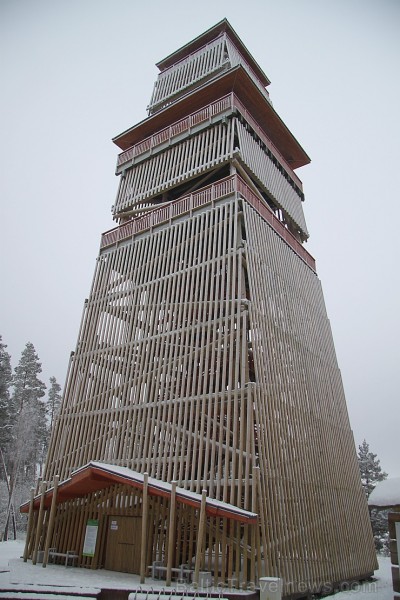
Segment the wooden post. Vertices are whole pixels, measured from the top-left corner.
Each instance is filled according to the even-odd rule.
[[[34,496],[35,494],[34,488],[31,488],[31,493],[29,509],[27,529],[25,545],[24,549],[23,558],[24,562],[27,562],[30,537],[32,533],[33,517]]]
[[[143,495],[142,500],[142,518],[141,541],[140,570],[140,582],[142,585],[145,581],[146,562],[147,548],[147,533],[148,499],[148,473],[144,473]]]
[[[261,576],[265,575],[265,567],[264,569],[265,561],[265,555],[264,558],[264,562],[261,561],[261,553],[260,530],[260,518],[258,518],[255,531],[256,537],[257,566],[257,575],[258,581]],[[260,471],[259,467],[255,467],[253,471],[255,482],[256,493],[258,494],[260,489]],[[258,511],[261,509],[256,497],[256,506]]]
[[[177,485],[176,481],[173,481],[172,484],[170,504],[169,533],[168,531],[168,547],[167,564],[166,585],[169,586],[171,585],[171,572],[174,553],[175,541],[175,523],[176,501],[176,489]]]
[[[199,523],[196,550],[195,569],[193,581],[195,587],[199,586],[198,585],[200,567],[202,563],[203,555],[203,541],[205,528],[206,518],[206,507],[207,491],[203,489],[202,493],[202,497],[200,511]]]
[[[43,523],[44,503],[46,488],[46,482],[42,480],[41,489],[41,495],[39,511],[36,532],[35,542],[33,551],[32,562],[35,565],[37,561],[37,555]]]
[[[58,486],[59,481],[59,477],[57,474],[54,479],[54,484],[52,501],[51,505],[49,521],[46,538],[42,567],[44,568],[47,566],[49,551],[50,544],[53,531],[54,522],[55,518],[56,507]]]
[[[251,553],[250,557],[251,561],[250,568],[250,582],[255,585],[255,557],[257,553],[257,560],[259,560],[257,544],[257,530],[259,526],[258,519],[257,517],[257,522],[251,525]],[[257,513],[257,479],[258,467],[253,467],[252,472],[252,512]]]

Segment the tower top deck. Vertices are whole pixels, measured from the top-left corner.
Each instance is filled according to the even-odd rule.
[[[275,110],[269,98],[267,87],[270,81],[245,46],[227,20],[224,19],[176,51],[157,63],[160,72],[155,83],[152,96],[148,107],[149,117],[113,138],[114,143],[122,150],[126,151],[150,137],[188,118],[197,111],[205,110],[210,104],[229,94],[235,95],[246,108],[244,119],[248,113],[276,148],[288,167],[292,170],[310,163],[310,158]]]
[[[231,93],[235,94],[245,105],[247,109],[282,155],[292,170],[310,163],[310,159],[306,152],[269,102],[266,101],[259,89],[242,67],[238,65],[211,81],[198,88],[166,107],[114,137],[113,142],[122,150],[126,150],[148,137],[188,115],[200,109],[215,100]]]
[[[169,68],[178,62],[186,58],[216,38],[223,33],[227,34],[242,55],[257,75],[261,83],[266,87],[271,83],[266,75],[252,55],[250,53],[237,34],[226,18],[225,18],[194,39],[160,61],[156,65],[161,72]]]

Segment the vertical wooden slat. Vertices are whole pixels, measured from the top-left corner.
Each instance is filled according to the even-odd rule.
[[[140,562],[140,582],[142,585],[145,581],[146,564],[148,531],[148,473],[144,473],[144,477],[142,499],[142,520],[141,539]]]
[[[29,544],[34,526],[34,513],[33,509],[35,492],[34,488],[31,488],[31,494],[29,506],[28,521],[27,526],[27,530],[24,549],[23,558],[24,562],[26,562],[29,554]]]
[[[59,476],[56,475],[54,479],[53,490],[52,502],[51,503],[49,520],[46,538],[44,550],[44,554],[42,566],[45,568],[47,565],[50,545],[53,533],[53,529],[55,517],[56,510],[57,496],[58,488]]]
[[[175,517],[176,511],[176,488],[177,486],[176,481],[172,481],[172,486],[170,499],[169,514],[168,539],[167,560],[166,586],[171,586],[171,570],[173,565],[175,545],[176,543],[176,535],[175,537],[176,527]]]
[[[32,564],[36,565],[39,545],[42,532],[43,528],[44,516],[44,506],[46,487],[46,481],[42,481],[41,486],[41,494],[38,518],[36,529],[36,533],[33,551],[32,560]]]
[[[207,491],[203,489],[199,518],[196,546],[196,551],[195,568],[193,578],[193,583],[197,588],[199,581],[199,573],[203,563],[204,557],[204,546],[203,548],[205,530],[206,516],[206,507]]]

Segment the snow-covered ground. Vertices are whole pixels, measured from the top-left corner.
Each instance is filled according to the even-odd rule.
[[[20,541],[0,542],[0,586],[7,586],[12,584],[17,589],[28,584],[36,588],[40,586],[55,586],[60,592],[60,586],[74,588],[74,592],[83,588],[89,588],[134,589],[139,587],[139,578],[134,575],[103,570],[93,571],[71,567],[67,568],[59,565],[49,565],[43,569],[41,564],[33,565],[30,560],[24,563],[21,557],[24,549],[24,543]],[[361,585],[354,584],[351,591],[344,591],[335,595],[335,600],[393,600],[393,593],[391,573],[390,558],[378,557],[379,570],[375,572],[375,581],[365,583]],[[151,581],[151,587],[160,589],[163,585]]]

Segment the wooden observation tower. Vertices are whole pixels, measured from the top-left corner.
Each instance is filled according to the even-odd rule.
[[[113,139],[121,150],[116,167],[120,182],[113,213],[118,226],[103,234],[90,295],[85,304],[76,349],[70,360],[61,412],[51,439],[42,493],[21,508],[31,513],[25,555],[36,562],[39,551],[44,549],[44,561],[70,551],[81,566],[138,573],[144,583],[152,576],[165,576],[167,585],[177,578],[197,584],[208,573],[207,583],[252,590],[263,575],[282,577],[286,597],[373,573],[376,563],[366,501],[361,488],[357,459],[331,333],[314,259],[302,245],[309,236],[303,212],[303,188],[294,170],[310,162],[308,156],[273,108],[266,89],[270,82],[226,19],[161,61],[146,119]]]

